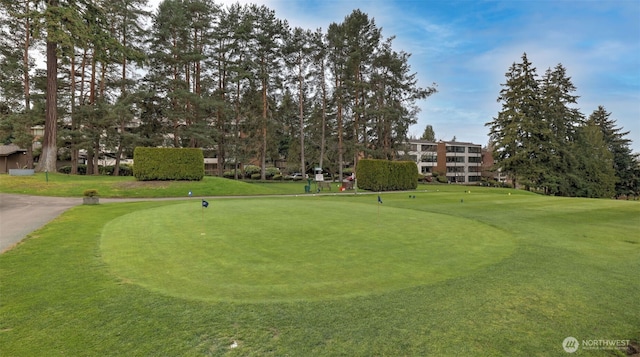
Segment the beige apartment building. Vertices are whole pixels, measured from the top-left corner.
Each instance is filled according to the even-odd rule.
[[[421,174],[428,175],[436,172],[440,175],[446,175],[448,182],[453,183],[480,183],[482,176],[482,145],[464,142],[444,141],[433,142],[421,140],[410,140],[408,143],[409,148],[407,153],[416,163]]]

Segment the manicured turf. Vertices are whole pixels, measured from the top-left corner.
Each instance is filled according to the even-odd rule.
[[[0,192],[11,193],[50,196],[81,197],[86,189],[96,189],[102,198],[151,198],[174,197],[188,197],[188,191],[197,197],[208,196],[261,195],[277,194],[304,193],[304,183],[300,182],[283,181],[279,182],[275,181],[238,181],[216,177],[206,176],[200,181],[138,181],[133,177],[93,176],[39,173],[32,176],[18,176],[0,175]]]
[[[437,282],[468,273],[495,263],[509,255],[514,249],[514,239],[508,233],[476,221],[448,215],[421,212],[416,210],[373,205],[363,199],[338,202],[325,196],[305,198],[228,200],[210,201],[209,208],[202,208],[199,200],[130,213],[108,223],[102,233],[102,252],[104,259],[118,276],[156,291],[188,299],[259,302],[272,301],[313,300],[364,295]],[[376,197],[369,195],[367,200],[375,202]]]
[[[448,186],[428,186],[429,192],[382,194],[383,204],[379,206],[374,195],[343,195],[320,197],[214,199],[204,213],[197,200],[107,204],[75,207],[12,250],[0,255],[0,356],[83,355],[235,355],[239,356],[326,355],[368,356],[372,355],[565,356],[561,343],[569,335],[581,340],[640,339],[640,284],[640,202],[545,197],[518,191],[489,189]],[[254,278],[209,260],[217,254],[207,247],[216,247],[228,252],[233,247],[222,247],[215,239],[243,246],[236,253],[220,255],[218,260],[263,276],[275,293],[269,296],[263,287],[250,287],[257,296],[234,296],[230,283]],[[358,293],[344,293],[338,283],[312,296],[273,283],[285,279],[301,286],[324,272],[322,254],[329,256],[330,281],[340,280]],[[375,264],[370,268],[385,286],[380,287],[372,281],[354,285],[352,276],[332,271],[357,272],[383,259],[389,259],[389,280]],[[189,268],[180,282],[160,260],[174,259],[172,254],[152,250],[164,245],[178,257],[173,261],[207,270],[200,275]],[[441,230],[473,243],[465,245],[455,239],[452,255],[442,246]],[[443,279],[433,279],[438,273],[433,266],[417,260],[421,252],[443,265],[441,271],[451,274]],[[368,250],[347,256],[335,247],[341,241]],[[163,243],[130,235],[134,228],[150,236],[153,229],[166,238]],[[329,220],[317,224],[309,223],[307,209],[324,212]],[[170,235],[176,216],[193,224]],[[575,355],[611,355],[614,351],[580,349]],[[135,249],[135,238],[145,247],[136,257],[115,248]],[[485,232],[501,232],[505,238],[492,241],[481,236]],[[128,243],[109,233],[125,225],[122,236],[131,237]],[[162,230],[140,220],[158,216]],[[227,284],[221,292],[205,286],[221,280]],[[273,274],[278,263],[299,269]],[[462,232],[445,222],[468,224],[472,228]],[[488,261],[467,267],[476,254]],[[396,231],[412,230],[411,238],[398,237]],[[135,266],[149,265],[153,271],[135,272]],[[375,229],[392,232],[367,238]],[[312,269],[295,259],[314,261]],[[459,254],[464,255],[453,265],[447,263]],[[251,224],[235,225],[235,217]],[[497,252],[500,257],[487,257],[487,251]],[[410,271],[420,264],[427,271]],[[385,241],[386,234],[394,234],[395,240]],[[219,213],[224,205],[230,215]],[[234,242],[233,233],[244,236]],[[253,258],[254,265],[241,264]],[[330,245],[316,242],[325,238]],[[294,239],[296,247],[285,244]],[[416,274],[407,279],[399,275]]]

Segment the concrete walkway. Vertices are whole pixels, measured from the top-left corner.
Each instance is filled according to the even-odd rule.
[[[32,232],[42,227],[71,207],[82,203],[82,198],[48,197],[32,196],[0,193],[0,254],[10,249]]]
[[[73,206],[82,204],[82,197],[58,197],[36,196],[0,193],[0,254],[12,248],[32,232],[42,227]],[[101,198],[99,202],[104,203],[126,202],[158,200],[184,200],[188,197],[174,197],[170,198]],[[280,197],[284,195],[262,195],[258,196],[227,196],[215,197],[215,199],[225,198],[223,199],[262,197]],[[313,197],[317,194],[311,195],[289,195],[297,197]],[[213,199],[214,197],[196,197],[192,199]],[[328,193],[325,195],[334,195],[337,193]]]

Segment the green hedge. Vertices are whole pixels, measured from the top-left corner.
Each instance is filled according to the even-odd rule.
[[[138,147],[134,149],[134,164],[133,173],[137,180],[145,181],[154,180],[202,180],[204,176],[204,157],[201,149],[193,148],[160,148]]]
[[[418,169],[415,162],[405,161],[394,161],[382,160],[364,159],[359,161],[356,174],[358,187],[363,189],[375,191],[388,191],[416,189],[418,184]]]
[[[132,166],[124,164],[120,164],[119,176],[133,176],[133,171]],[[99,171],[100,175],[107,175],[112,176],[115,170],[115,166],[109,165],[111,166],[99,166]],[[87,169],[87,165],[83,164],[79,164],[77,167],[77,175],[86,175]],[[67,166],[63,166],[58,169],[58,173],[70,174],[72,167],[68,165]]]

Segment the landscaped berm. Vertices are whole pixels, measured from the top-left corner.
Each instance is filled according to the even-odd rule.
[[[221,355],[254,356],[388,355],[393,356],[566,356],[564,341],[571,336],[578,341],[577,355],[626,355],[640,339],[640,202],[629,201],[557,198],[504,189],[434,185],[403,193],[342,194],[239,198],[208,197],[181,200],[117,203],[75,207],[0,257],[0,356],[86,355],[147,356]],[[617,345],[592,345],[595,340],[624,341]]]

